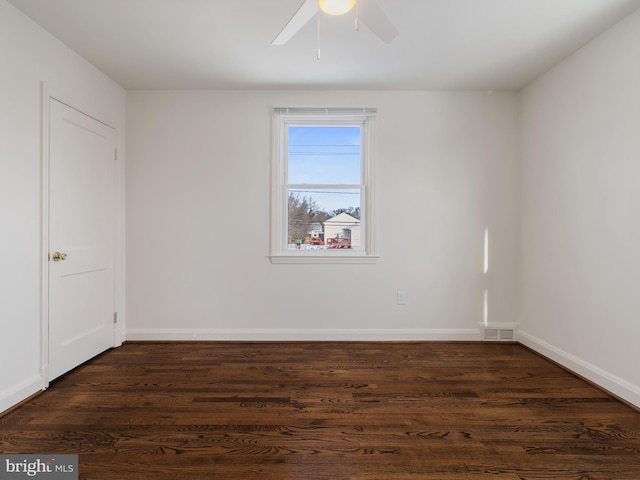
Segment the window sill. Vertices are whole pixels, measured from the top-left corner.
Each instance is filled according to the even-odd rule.
[[[293,254],[271,255],[269,257],[272,264],[376,264],[379,258],[379,255],[359,255],[321,254],[307,254]]]

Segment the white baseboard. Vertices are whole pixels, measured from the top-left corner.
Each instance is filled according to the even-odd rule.
[[[556,362],[569,370],[590,381],[616,396],[639,408],[640,408],[640,386],[635,385],[575,356],[529,334],[519,329],[517,333],[517,341],[546,357]]]
[[[36,374],[23,381],[18,384],[6,389],[0,393],[0,414],[5,411],[13,407],[24,400],[28,398],[32,395],[42,390],[43,383],[41,375]]]
[[[128,329],[126,339],[130,341],[477,341],[481,340],[481,334],[479,329]]]

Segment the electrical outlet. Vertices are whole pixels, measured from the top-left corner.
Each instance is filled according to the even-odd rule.
[[[398,291],[397,294],[397,304],[400,305],[406,305],[407,303],[407,292],[405,291]]]

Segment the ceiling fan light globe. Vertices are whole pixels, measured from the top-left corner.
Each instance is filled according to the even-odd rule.
[[[318,0],[318,6],[320,10],[330,15],[341,15],[345,14],[351,10],[355,7],[356,0]]]

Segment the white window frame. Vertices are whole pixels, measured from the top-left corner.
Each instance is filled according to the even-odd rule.
[[[273,133],[271,204],[271,240],[270,259],[272,263],[368,264],[376,263],[378,259],[375,222],[374,168],[372,143],[376,108],[321,108],[277,107],[274,111],[272,127]],[[296,125],[307,126],[356,125],[361,127],[361,182],[358,186],[361,190],[361,238],[363,242],[362,248],[358,250],[339,249],[331,250],[291,250],[287,249],[288,233],[288,156],[288,127]],[[303,185],[295,184],[300,188],[312,188],[320,186],[315,184]],[[353,185],[345,185],[347,189]]]

